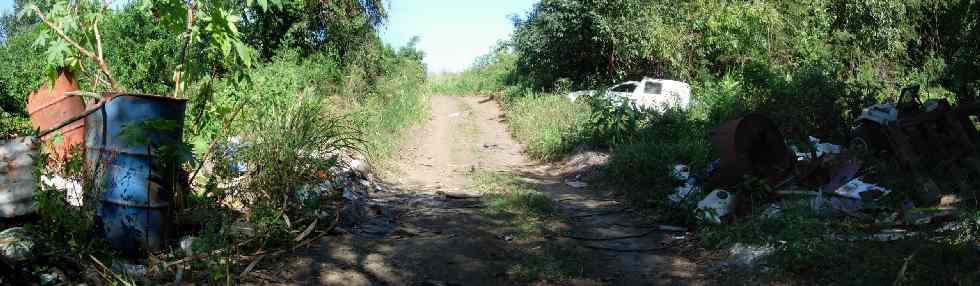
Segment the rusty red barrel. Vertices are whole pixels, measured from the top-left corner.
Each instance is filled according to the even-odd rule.
[[[44,130],[55,126],[81,113],[86,109],[82,98],[64,95],[67,92],[78,91],[79,87],[70,74],[62,71],[54,82],[54,87],[50,88],[48,84],[44,84],[29,95],[27,106],[33,128]],[[79,120],[41,138],[45,143],[45,150],[58,160],[65,160],[70,155],[70,151],[84,142],[84,128],[85,124],[84,120]],[[52,140],[60,135],[61,140]]]
[[[744,117],[730,121],[711,131],[711,138],[714,149],[720,157],[720,168],[711,179],[723,187],[732,187],[741,182],[745,176],[766,179],[769,184],[774,185],[786,178],[791,172],[795,162],[794,155],[785,144],[783,137],[774,123],[766,117],[758,114],[751,114]]]

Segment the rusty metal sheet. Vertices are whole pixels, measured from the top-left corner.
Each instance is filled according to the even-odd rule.
[[[0,217],[8,218],[33,213],[36,207],[34,203],[33,196],[36,185],[36,181],[33,174],[34,158],[39,154],[36,141],[33,137],[22,137],[9,140],[0,140]]]

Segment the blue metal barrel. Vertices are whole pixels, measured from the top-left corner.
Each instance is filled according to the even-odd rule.
[[[182,143],[182,129],[186,100],[155,96],[128,94],[116,94],[111,97],[101,109],[86,117],[87,126],[85,140],[87,167],[91,175],[92,190],[101,195],[101,204],[97,212],[103,234],[112,247],[123,254],[135,256],[162,249],[166,242],[170,228],[170,203],[175,189],[178,164],[175,152],[167,152]]]

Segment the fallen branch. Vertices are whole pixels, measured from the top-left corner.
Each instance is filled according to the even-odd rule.
[[[624,227],[637,228],[654,228],[661,231],[678,232],[687,232],[687,228],[675,226],[667,225],[634,225],[619,223],[614,223],[613,225]]]
[[[914,258],[921,248],[916,250],[910,255],[904,259],[904,262],[897,275],[897,277],[893,284],[893,286],[898,286],[905,278],[905,274],[908,268],[909,264]]]
[[[451,194],[446,192],[440,191],[435,192],[439,195],[443,196],[450,199],[478,199],[483,197],[480,195],[471,195],[455,194]]]
[[[579,240],[590,241],[606,241],[627,239],[638,238],[644,237],[661,230],[656,228],[639,234],[622,236],[612,237],[604,237],[600,238],[588,237],[584,237],[565,235],[561,235],[562,237]]]
[[[571,216],[571,218],[581,218],[595,216],[600,216],[614,214],[624,212],[624,210],[620,209],[621,210],[604,211],[581,215]]]
[[[317,218],[299,235],[294,239],[294,242],[299,242],[301,241],[308,235],[312,232],[317,224],[318,220],[318,218]]]
[[[175,69],[174,74],[175,87],[173,97],[178,98],[185,88],[182,84],[183,70],[187,60],[187,51],[192,38],[194,15],[194,9],[197,7],[195,2],[188,3],[186,18],[185,29],[180,36],[184,38],[183,46],[180,53],[180,62]]]
[[[222,250],[217,250],[209,252],[196,254],[171,262],[164,263],[163,268],[169,268],[178,265],[193,261],[210,257],[210,256],[218,254]],[[253,238],[246,240],[232,246],[236,248],[243,246],[253,241],[255,239]],[[232,247],[228,247],[229,249]]]
[[[784,196],[789,195],[801,195],[814,196],[818,196],[822,193],[813,191],[788,190],[784,190],[786,191],[777,191],[775,192],[776,194]]]
[[[134,286],[133,284],[125,280],[96,258],[93,256],[89,255],[90,259],[102,268],[98,270],[105,280],[112,280],[108,278],[111,277],[118,281],[127,286]]]
[[[38,132],[37,136],[42,137],[60,129],[74,122],[79,120],[100,109],[105,102],[105,101],[98,102],[92,107],[77,115],[70,118],[55,126],[45,130]]]
[[[617,252],[623,253],[636,252],[647,252],[660,251],[669,248],[669,246],[664,246],[655,248],[637,249],[627,249],[613,248],[597,246],[589,245],[581,245],[586,248],[604,251]]]
[[[266,256],[264,255],[260,255],[251,263],[245,268],[239,276],[241,279],[241,277],[245,277],[250,271],[254,269],[254,267]]]
[[[223,133],[228,130],[232,121],[234,121],[237,116],[244,106],[247,101],[243,100],[237,105],[236,110],[232,114],[223,124],[222,129],[220,129],[218,135],[212,140],[203,156],[202,160],[195,170],[191,176],[188,181],[192,183],[202,168],[207,162],[210,158],[210,156],[213,152],[214,147],[216,146],[217,140],[221,139],[224,135]]]

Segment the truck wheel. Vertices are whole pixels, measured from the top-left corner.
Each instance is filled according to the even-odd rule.
[[[880,125],[872,122],[862,122],[858,127],[852,130],[851,139],[848,144],[848,149],[852,150],[859,153],[869,154],[873,154],[888,150],[887,139]]]

